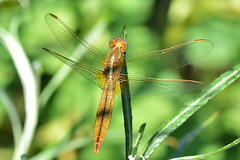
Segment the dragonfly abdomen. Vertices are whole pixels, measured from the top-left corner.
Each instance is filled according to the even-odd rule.
[[[94,153],[97,154],[98,154],[101,146],[103,142],[106,135],[107,131],[109,125],[112,112],[114,104],[115,95],[115,91],[116,79],[112,78],[110,78],[106,80],[101,97],[98,107],[95,124],[94,137]]]

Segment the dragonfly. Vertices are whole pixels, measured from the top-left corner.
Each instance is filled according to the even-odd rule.
[[[95,123],[94,136],[94,154],[98,154],[101,147],[106,136],[110,121],[114,104],[115,94],[121,94],[125,87],[123,82],[128,82],[129,84],[132,95],[145,96],[143,88],[149,89],[154,95],[172,93],[177,92],[198,90],[203,88],[207,85],[202,82],[193,80],[175,79],[166,79],[154,78],[154,72],[160,73],[166,71],[173,70],[184,67],[205,56],[214,48],[213,44],[210,40],[202,39],[194,40],[177,45],[166,49],[148,52],[131,56],[125,58],[125,55],[128,45],[126,40],[120,37],[116,37],[110,40],[109,44],[110,52],[106,55],[102,54],[98,49],[82,38],[76,35],[62,20],[52,13],[48,13],[45,18],[47,24],[57,40],[67,52],[62,54],[53,51],[46,48],[43,48],[46,52],[55,57],[78,72],[88,80],[102,89],[101,97],[98,106]],[[121,73],[121,69],[123,65],[127,65],[128,74]],[[127,61],[124,64],[124,58]]]

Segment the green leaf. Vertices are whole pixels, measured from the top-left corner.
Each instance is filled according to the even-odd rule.
[[[143,136],[144,131],[146,126],[146,123],[143,123],[140,127],[139,129],[137,138],[132,150],[132,155],[130,156],[134,159],[135,158],[137,153],[138,147]]]
[[[209,153],[198,155],[193,156],[189,156],[177,158],[171,159],[172,160],[190,160],[188,159],[194,160],[206,158],[216,154],[224,151],[234,146],[235,146],[240,143],[240,138],[239,138],[235,140],[231,143],[215,151]]]
[[[240,74],[240,64],[238,64],[231,69],[223,74],[214,81],[206,88],[204,89],[190,101],[184,104],[184,106],[180,108],[179,109],[175,114],[166,121],[164,123],[156,133],[152,136],[143,152],[142,156],[146,159],[148,159],[157,148],[164,141],[168,135],[172,133],[174,130],[180,126],[199,109],[204,105],[217,94],[228,86],[239,78]]]
[[[127,39],[127,28],[125,24],[123,27],[123,29],[121,35],[122,38]]]
[[[199,126],[195,128],[191,131],[179,141],[178,148],[177,152],[176,153],[173,157],[173,158],[181,156],[184,151],[189,145],[197,135],[199,135],[200,132],[205,128],[211,124],[218,116],[219,114],[217,113],[219,112],[215,113],[209,118],[205,121]]]

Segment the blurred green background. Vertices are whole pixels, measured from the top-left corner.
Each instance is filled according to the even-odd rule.
[[[128,38],[128,49],[127,54],[134,54],[166,48],[187,41],[197,39],[210,39],[214,44],[214,50],[208,55],[190,66],[180,70],[177,74],[186,79],[192,79],[210,83],[222,73],[230,69],[240,61],[240,0],[213,0],[209,1],[203,0],[121,0],[110,1],[106,0],[51,0],[31,1],[24,0],[20,1],[0,1],[0,27],[8,31],[16,24],[16,33],[27,56],[32,64],[39,64],[36,73],[39,77],[40,93],[46,86],[63,64],[43,51],[40,47],[45,47],[61,53],[63,50],[45,23],[44,16],[48,13],[53,13],[59,17],[75,32],[83,37],[88,37],[93,29],[100,35],[92,35],[89,42],[98,48],[104,55],[109,51],[108,41],[112,38],[120,35],[123,25],[127,24]],[[69,141],[73,142],[59,154],[56,159],[62,160],[89,159],[125,159],[125,146],[123,118],[120,96],[116,96],[115,104],[109,129],[105,140],[98,155],[93,155],[93,134],[96,111],[101,93],[100,89],[89,82],[76,72],[71,72],[58,87],[47,103],[39,111],[38,123],[29,152],[26,156],[30,158],[55,145],[65,137],[75,125],[79,124],[76,130],[70,137]],[[185,124],[175,131],[172,135],[153,155],[150,159],[165,159],[171,157],[175,150],[179,139],[206,120],[216,112],[220,112],[218,118],[210,125],[201,132],[187,149],[184,155],[192,155],[206,153],[217,149],[229,143],[240,136],[240,129],[238,125],[240,121],[239,115],[240,111],[240,82],[237,81],[214,98],[204,107],[191,117]],[[146,122],[147,126],[139,150],[140,154],[147,142],[165,120],[187,101],[194,97],[197,92],[190,93],[132,98],[133,126],[134,140],[141,124]],[[16,69],[6,48],[0,44],[0,86],[9,96],[16,106],[23,126],[25,118],[23,90]],[[11,125],[8,115],[0,99],[0,157],[5,160],[11,159],[14,149],[14,144]],[[239,147],[238,146],[210,158],[221,160],[228,159],[240,159]]]

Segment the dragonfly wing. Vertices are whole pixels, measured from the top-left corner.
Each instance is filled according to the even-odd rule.
[[[181,68],[190,64],[207,55],[214,47],[212,42],[208,40],[202,39],[200,40],[195,40],[184,43],[165,49],[146,53],[128,57],[127,60],[127,66],[129,75],[137,75],[138,73],[145,77],[151,77],[155,75],[153,74],[157,74],[164,71],[175,70],[173,69]]]
[[[70,55],[64,55],[64,56],[69,58],[70,59],[85,65],[88,66],[92,66],[96,68],[102,67],[103,61],[105,58],[101,52],[89,43],[82,38],[78,37],[62,20],[53,14],[49,13],[45,16],[45,18],[46,22],[52,32],[56,38],[62,46],[69,54]]]
[[[128,76],[128,81],[130,88],[131,96],[153,96],[157,95],[173,93],[190,91],[199,90],[204,88],[209,85],[208,84],[204,84],[203,82],[191,80],[171,79],[162,79],[154,78],[142,77]],[[121,75],[121,81],[126,81],[124,77],[125,77],[125,75]],[[124,86],[121,86],[121,88],[124,88]]]
[[[53,51],[49,50],[45,48],[43,48],[44,50],[61,61],[69,66],[78,72],[83,76],[88,79],[88,80],[102,89],[102,82],[106,81],[104,76],[103,71],[88,67],[84,65],[67,58],[62,55],[59,54]]]

